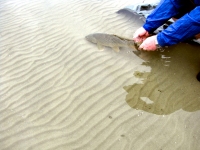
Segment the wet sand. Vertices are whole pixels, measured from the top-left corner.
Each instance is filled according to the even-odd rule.
[[[175,149],[186,150],[200,150],[200,132],[199,125],[200,113],[199,109],[200,97],[199,90],[200,84],[195,77],[200,70],[200,56],[199,47],[186,44],[181,44],[169,48],[164,51],[134,53],[129,49],[123,49],[118,53],[107,47],[104,51],[98,51],[97,46],[85,40],[85,36],[91,33],[99,32],[119,35],[131,38],[134,31],[142,25],[142,21],[136,16],[124,13],[120,14],[114,13],[133,2],[129,1],[87,0],[62,0],[40,1],[5,0],[0,2],[0,69],[0,107],[0,150],[7,150],[96,150],[171,150]]]

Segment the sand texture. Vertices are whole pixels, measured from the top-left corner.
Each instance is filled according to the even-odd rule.
[[[0,4],[0,150],[176,150],[200,150],[200,130],[200,83],[196,80],[195,76],[200,70],[200,47],[186,44],[180,44],[167,49],[154,52],[134,52],[130,49],[122,48],[118,54],[109,48],[99,51],[96,45],[85,40],[86,35],[97,32],[113,34],[131,38],[134,31],[143,24],[141,18],[128,13],[115,13],[121,8],[134,3],[129,0],[125,1],[113,0],[1,0]]]

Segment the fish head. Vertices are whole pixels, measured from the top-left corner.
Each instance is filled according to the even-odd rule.
[[[88,40],[89,42],[96,43],[97,43],[97,39],[92,35],[94,34],[89,34],[91,35],[88,35],[85,37],[87,41]]]

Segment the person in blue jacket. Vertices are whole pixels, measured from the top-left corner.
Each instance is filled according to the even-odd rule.
[[[164,46],[168,46],[173,45],[186,40],[192,38],[196,36],[200,33],[200,0],[162,0],[159,4],[155,9],[147,18],[145,24],[134,33],[133,38],[135,42],[137,42],[142,43],[139,48],[144,50],[148,50],[151,51],[156,50],[156,49],[158,45],[162,47]],[[149,37],[149,34],[165,23],[171,18],[176,18],[177,20],[169,26],[167,28],[156,35]]]

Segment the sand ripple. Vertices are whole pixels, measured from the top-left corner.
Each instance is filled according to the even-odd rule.
[[[108,48],[103,51],[98,51],[96,45],[89,43],[83,38],[88,34],[96,32],[114,33],[123,36],[131,37],[134,30],[143,24],[135,17],[130,14],[119,14],[115,13],[120,9],[133,2],[129,1],[102,1],[94,0],[90,1],[68,0],[35,1],[25,0],[5,0],[0,2],[0,20],[1,24],[0,35],[0,65],[1,69],[0,76],[0,111],[1,115],[0,120],[0,149],[5,150],[19,150],[23,149],[34,150],[42,149],[63,150],[79,149],[122,150],[135,149],[139,150],[148,149],[188,149],[193,146],[195,150],[199,148],[199,144],[195,143],[199,138],[198,121],[196,124],[192,123],[199,119],[195,112],[193,116],[188,112],[180,111],[165,117],[146,112],[142,110],[132,109],[125,100],[127,94],[123,87],[135,83],[141,83],[141,79],[133,76],[134,71],[149,72],[151,67],[142,65],[144,61],[136,55],[130,52],[130,49],[124,49],[117,53]]]

